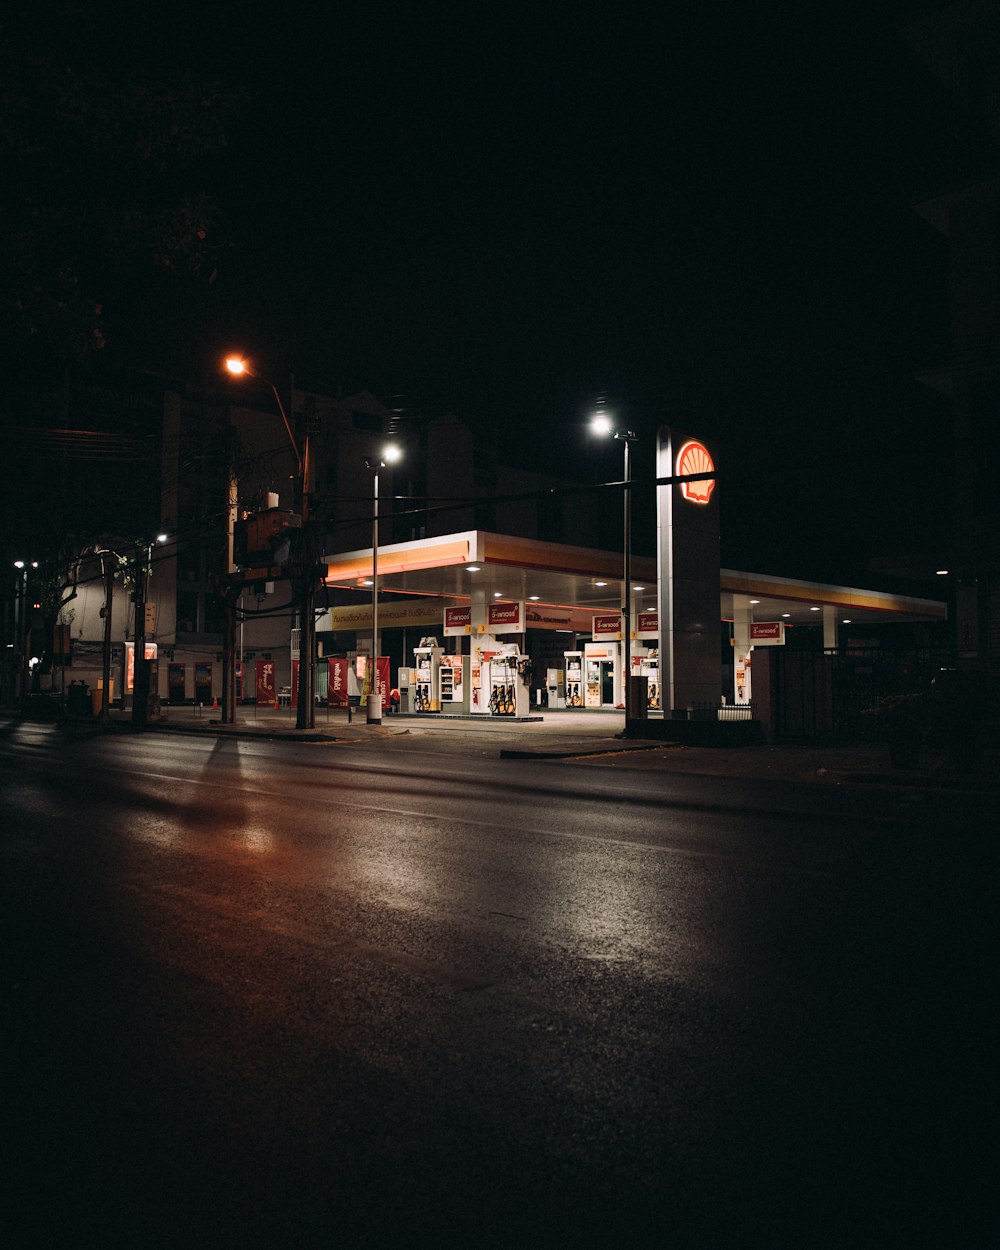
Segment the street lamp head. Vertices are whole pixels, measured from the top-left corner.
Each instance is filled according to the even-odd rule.
[[[592,418],[590,423],[590,427],[593,432],[602,436],[608,436],[613,433],[614,427],[609,415],[602,409],[595,413]]]
[[[637,438],[635,431],[627,427],[617,425],[607,411],[601,408],[593,416],[590,422],[590,429],[596,434],[603,437],[612,437],[616,440],[628,442],[633,441]]]
[[[278,390],[274,383],[267,378],[255,373],[244,358],[233,355],[225,358],[225,367],[233,376],[244,376],[254,378],[271,388],[297,461],[298,474],[302,477],[305,473],[303,462],[303,453],[300,449],[294,434]]]
[[[402,457],[402,451],[395,443],[384,446],[380,453],[374,456],[363,456],[362,461],[369,470],[376,472],[389,464],[398,462]]]

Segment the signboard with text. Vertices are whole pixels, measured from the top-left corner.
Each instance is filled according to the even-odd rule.
[[[749,626],[749,641],[753,646],[785,645],[785,626],[783,620],[775,622],[751,622]]]
[[[258,705],[273,705],[276,697],[275,684],[275,667],[273,661],[267,660],[256,660],[255,700]]]
[[[327,702],[329,708],[348,708],[349,687],[348,682],[349,660],[345,657],[330,657],[328,661],[328,689]]]
[[[405,602],[388,602],[379,604],[379,619],[381,628],[409,628],[421,626],[437,626],[441,619],[441,603],[435,599],[427,600],[415,599]],[[326,628],[335,631],[370,631],[372,611],[370,602],[363,604],[344,605],[331,608]]]
[[[659,613],[654,610],[641,611],[637,614],[635,634],[636,638],[643,640],[657,639],[659,635]]]
[[[390,661],[388,656],[378,656],[376,663],[376,690],[372,693],[378,693],[383,706],[387,706],[389,702],[390,674]]]
[[[622,616],[620,612],[595,614],[593,617],[592,626],[592,636],[594,640],[617,641],[621,639]]]
[[[487,630],[490,634],[497,635],[523,632],[525,627],[524,618],[524,606],[523,601],[511,602],[500,601],[487,605]]]
[[[471,618],[472,612],[471,605],[445,608],[444,615],[443,632],[444,636],[466,636],[471,634]]]
[[[526,604],[525,621],[527,629],[555,630],[572,633],[586,633],[592,624],[590,614],[586,609],[559,605],[533,603]]]

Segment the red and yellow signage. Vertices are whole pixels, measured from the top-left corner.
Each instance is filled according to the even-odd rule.
[[[657,610],[645,610],[637,612],[635,635],[640,640],[656,639],[659,635],[659,618]]]
[[[255,687],[255,700],[258,705],[273,705],[276,697],[275,682],[275,667],[273,661],[256,660]]]
[[[349,660],[344,657],[328,657],[328,689],[327,702],[329,708],[347,708],[349,703],[349,683],[348,678]]]
[[[711,456],[704,444],[696,440],[690,439],[681,446],[676,459],[675,474],[679,477],[690,475],[715,472],[715,466]],[[678,484],[682,496],[686,501],[703,506],[708,504],[715,485],[713,477],[697,481],[683,481]]]
[[[471,621],[472,612],[471,605],[456,607],[449,607],[444,609],[444,617],[443,630],[444,636],[464,636],[472,634]]]
[[[621,640],[622,616],[620,612],[611,613],[595,614],[592,621],[592,639],[597,640]]]
[[[523,632],[525,627],[523,600],[514,602],[498,602],[487,605],[487,626],[488,632],[494,635]]]
[[[749,640],[754,646],[769,645],[785,645],[785,626],[783,621],[775,621],[773,622],[751,622],[749,626]]]

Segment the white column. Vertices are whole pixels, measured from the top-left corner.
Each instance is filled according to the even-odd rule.
[[[733,691],[733,701],[738,704],[745,704],[751,702],[750,667],[750,624],[753,614],[752,607],[735,599],[734,604],[733,639],[734,682]]]
[[[485,626],[487,622],[486,597],[484,588],[472,585],[470,624],[472,630],[471,643],[470,671],[473,664],[478,664],[480,668],[480,685],[478,689],[478,702],[471,702],[476,690],[470,688],[470,713],[489,714],[489,690],[486,684],[489,676],[488,666],[482,663],[479,657],[479,651],[485,636],[479,633],[479,626]],[[471,670],[468,678],[471,683],[472,677]]]
[[[838,646],[837,615],[837,608],[826,605],[822,608],[823,626],[823,645],[825,650],[835,650]]]

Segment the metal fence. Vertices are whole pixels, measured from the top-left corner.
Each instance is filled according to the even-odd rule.
[[[686,717],[675,710],[673,718],[701,721],[751,721],[755,719],[753,702],[742,704],[732,704],[716,702],[698,702],[689,705],[686,709]]]

